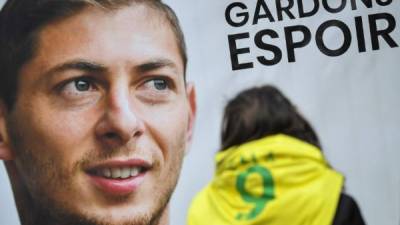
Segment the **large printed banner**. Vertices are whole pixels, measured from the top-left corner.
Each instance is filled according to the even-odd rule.
[[[321,139],[323,151],[332,166],[345,176],[345,191],[351,194],[359,204],[366,222],[371,225],[400,225],[400,150],[400,46],[400,0],[224,0],[165,0],[177,13],[185,34],[189,61],[187,72],[188,80],[195,84],[197,96],[197,114],[196,127],[191,148],[187,153],[180,181],[171,201],[171,225],[186,225],[186,212],[194,195],[212,179],[215,168],[214,158],[219,146],[222,112],[226,102],[241,90],[257,85],[272,84],[278,87],[288,96],[311,123]],[[5,168],[0,166],[0,224],[19,224]],[[5,2],[0,0],[0,6]]]

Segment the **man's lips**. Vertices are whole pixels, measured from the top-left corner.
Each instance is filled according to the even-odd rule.
[[[85,171],[89,176],[91,182],[98,188],[102,191],[112,195],[122,195],[129,194],[135,191],[143,181],[146,174],[151,168],[151,164],[146,161],[139,159],[133,159],[129,160],[110,160],[92,165]]]

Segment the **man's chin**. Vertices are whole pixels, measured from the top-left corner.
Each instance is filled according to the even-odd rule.
[[[55,225],[53,224],[62,225],[159,225],[160,221],[168,220],[168,205],[169,199],[166,195],[164,198],[159,198],[157,202],[152,202],[154,203],[149,205],[143,204],[139,205],[133,203],[122,206],[117,203],[113,206],[110,206],[106,208],[100,208],[96,207],[92,208],[89,206],[85,207],[83,206],[67,207],[67,202],[58,202],[42,199],[36,202],[42,202],[33,208],[36,208],[30,212],[34,214],[33,217],[34,222],[27,224],[42,225]],[[40,207],[42,206],[49,206],[47,207]]]
[[[137,213],[133,213],[126,215],[120,213],[117,215],[87,215],[75,213],[66,212],[66,210],[55,210],[53,208],[52,212],[42,212],[36,215],[42,215],[36,218],[35,225],[51,225],[55,224],[66,225],[150,225],[157,224],[164,211],[164,210],[159,213],[158,212],[151,214]]]

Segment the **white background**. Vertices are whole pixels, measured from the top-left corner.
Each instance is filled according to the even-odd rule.
[[[373,225],[400,225],[400,148],[400,48],[391,48],[380,38],[380,50],[372,52],[369,33],[368,14],[386,12],[390,13],[396,18],[397,26],[391,36],[400,46],[400,1],[394,0],[391,5],[384,7],[378,6],[374,0],[372,9],[368,9],[363,6],[361,0],[357,0],[360,9],[352,11],[349,4],[343,12],[336,14],[330,14],[323,10],[313,17],[293,20],[271,23],[267,20],[261,20],[257,26],[248,25],[236,29],[228,26],[224,17],[226,5],[234,1],[222,0],[215,1],[211,0],[194,1],[182,0],[168,0],[167,2],[176,10],[186,36],[189,56],[188,77],[196,84],[198,108],[195,134],[191,149],[186,157],[180,181],[173,197],[171,205],[171,225],[185,225],[185,216],[192,197],[212,178],[214,169],[214,154],[218,151],[220,125],[223,108],[228,99],[245,88],[257,85],[269,83],[276,85],[291,99],[311,122],[319,135],[326,155],[331,164],[346,176],[346,189],[357,201],[368,224]],[[340,57],[329,57],[322,54],[315,45],[315,32],[320,24],[331,19],[337,19],[345,22],[351,30],[353,39],[349,50]],[[253,43],[252,38],[257,31],[268,28],[276,30],[280,37],[273,42],[283,50],[283,60],[277,65],[268,67],[257,63],[255,57],[268,54],[257,49]],[[283,27],[302,24],[310,28],[313,37],[309,45],[296,51],[296,63],[287,63]],[[250,39],[237,42],[240,47],[251,47],[251,53],[240,56],[240,61],[254,61],[255,68],[237,71],[231,71],[227,34],[250,32]],[[18,224],[12,194],[4,168],[0,165],[0,225],[11,225]],[[358,53],[354,24],[354,16],[363,16],[367,52]],[[334,48],[341,45],[343,37],[338,30],[330,29],[324,34],[324,39],[329,47]],[[247,4],[252,18],[256,0],[241,1]],[[270,9],[275,16],[274,4],[270,4]],[[332,7],[340,1],[331,0]],[[383,28],[387,25],[380,22],[379,27]],[[303,0],[306,6],[311,1]]]

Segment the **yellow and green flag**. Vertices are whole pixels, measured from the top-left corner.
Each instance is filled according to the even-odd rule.
[[[216,159],[217,168],[213,180],[194,199],[188,213],[188,225],[328,225],[332,224],[343,183],[343,176],[331,169],[318,148],[310,144],[289,136],[280,134],[278,135],[270,136],[241,145],[230,148],[217,154]]]

